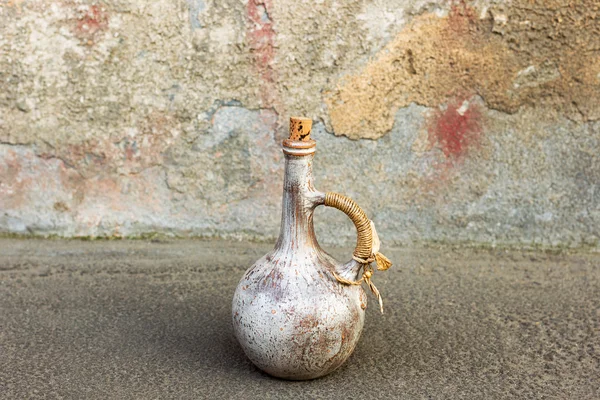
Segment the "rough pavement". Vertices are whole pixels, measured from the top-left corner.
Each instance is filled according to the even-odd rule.
[[[304,382],[289,382],[271,378],[250,365],[231,334],[230,311],[232,293],[243,271],[272,245],[221,241],[103,241],[97,242],[20,240],[0,239],[0,398],[137,399],[166,398],[308,399],[417,398],[528,398],[593,399],[600,398],[600,254],[556,253],[440,248],[399,249],[385,252],[397,263],[389,272],[376,274],[375,281],[384,296],[386,313],[381,317],[371,298],[365,332],[354,354],[342,368],[325,378]],[[332,249],[335,256],[350,255],[350,249]]]

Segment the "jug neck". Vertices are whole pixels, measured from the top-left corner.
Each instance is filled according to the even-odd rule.
[[[315,153],[299,156],[285,153],[285,168],[281,226],[276,249],[296,250],[306,248],[319,249],[313,226],[313,213],[316,206],[324,203],[324,195],[313,188],[312,164]]]

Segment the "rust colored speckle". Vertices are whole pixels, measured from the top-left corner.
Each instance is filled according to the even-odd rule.
[[[262,289],[266,292],[271,294],[276,301],[280,300],[285,294],[285,287],[282,286],[283,275],[278,269],[273,269],[261,280],[259,284]]]
[[[89,44],[94,44],[95,35],[108,29],[109,16],[104,7],[100,5],[92,5],[86,9],[82,10],[78,18],[78,20],[74,30],[75,35],[79,38],[86,41]]]
[[[297,322],[297,328],[299,328],[302,333],[307,333],[311,331],[319,325],[319,321],[317,317],[313,315],[306,315]]]
[[[437,111],[432,117],[428,127],[429,139],[432,144],[438,144],[446,157],[456,159],[462,157],[467,153],[468,149],[477,144],[482,133],[482,113],[478,105],[470,102],[467,99],[459,97],[448,103],[446,109]]]

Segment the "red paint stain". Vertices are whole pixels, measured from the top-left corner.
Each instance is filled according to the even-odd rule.
[[[75,35],[79,38],[86,41],[88,45],[92,45],[94,42],[97,34],[106,31],[108,28],[109,16],[104,7],[97,5],[93,5],[81,11],[76,25],[74,29]]]
[[[476,28],[477,17],[476,10],[468,5],[465,0],[452,0],[447,21],[448,29],[455,34],[465,34]]]
[[[432,117],[429,123],[428,130],[430,143],[431,142],[440,146],[446,158],[457,159],[463,157],[472,146],[478,144],[482,131],[482,113],[479,105],[471,102],[464,97],[457,97],[447,105],[446,110],[438,110]]]
[[[176,139],[179,126],[175,118],[169,114],[153,111],[144,120],[138,121],[136,131],[132,136],[126,135],[119,137],[93,138],[80,143],[64,144],[51,151],[42,153],[37,156],[43,159],[49,159],[58,158],[69,167],[80,172],[84,177],[95,176],[105,176],[116,173],[123,174],[131,173],[136,174],[146,169],[162,163],[164,153]]]
[[[275,32],[272,21],[269,15],[269,10],[273,8],[271,0],[249,0],[246,9],[248,21],[248,26],[246,35],[250,50],[253,56],[255,66],[261,81],[260,93],[264,106],[270,107],[274,105],[276,92],[275,83],[276,79],[274,70],[272,65],[275,55],[274,44]]]
[[[22,173],[25,162],[16,152],[9,150],[4,158],[0,158],[0,208],[16,208],[23,202],[26,195],[25,188],[30,182],[30,179],[25,178]]]

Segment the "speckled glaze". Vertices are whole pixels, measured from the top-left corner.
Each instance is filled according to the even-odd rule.
[[[340,284],[333,275],[333,270],[348,279],[356,280],[362,265],[353,260],[344,264],[335,260],[321,249],[316,239],[313,227],[313,211],[318,206],[324,204],[325,195],[313,188],[312,169],[314,148],[286,147],[292,143],[285,141],[284,146],[286,161],[281,229],[279,238],[274,249],[256,262],[245,274],[238,285],[233,300],[233,324],[236,337],[250,360],[261,369],[271,375],[282,378],[296,380],[313,379],[330,373],[346,361],[356,346],[363,328],[365,311],[367,303],[365,291],[360,287]]]

